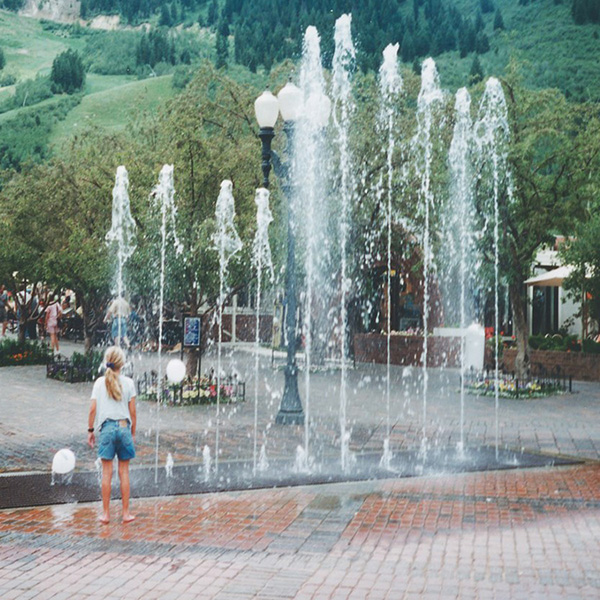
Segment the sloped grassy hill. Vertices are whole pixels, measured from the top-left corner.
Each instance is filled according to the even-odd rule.
[[[600,53],[600,24],[575,25],[571,15],[571,2],[566,0],[559,4],[552,0],[535,0],[524,6],[513,0],[494,0],[495,7],[500,8],[506,29],[502,31],[492,32],[494,13],[483,16],[490,39],[491,51],[479,56],[485,75],[501,75],[510,58],[514,57],[523,64],[523,73],[526,83],[537,88],[552,87],[558,88],[575,100],[600,100],[600,70],[597,63]],[[473,57],[459,59],[457,53],[448,53],[437,58],[445,85],[456,87],[466,84]],[[457,7],[466,13],[476,14],[480,5],[479,0],[455,0]]]

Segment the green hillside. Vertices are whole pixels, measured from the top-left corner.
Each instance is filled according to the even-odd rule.
[[[6,65],[2,73],[8,72],[15,75],[18,80],[35,77],[39,73],[49,73],[55,56],[68,48],[80,49],[84,41],[80,38],[60,36],[53,32],[45,30],[41,22],[35,19],[22,17],[10,12],[1,10],[0,15],[0,46],[3,50],[6,58]]]
[[[129,121],[146,111],[150,112],[156,109],[160,104],[173,95],[172,76],[167,75],[138,81],[127,82],[84,96],[80,104],[68,113],[66,119],[56,124],[51,135],[50,142],[53,147],[58,148],[68,137],[92,125],[107,131],[112,131],[123,129]],[[105,82],[100,81],[95,84],[99,87]]]
[[[558,88],[576,100],[600,100],[600,78],[598,70],[598,58],[600,54],[600,24],[576,25],[571,16],[570,2],[556,4],[554,0],[536,0],[524,6],[513,0],[494,0],[495,6],[500,9],[506,27],[505,31],[492,31],[494,12],[483,16],[491,45],[491,51],[479,56],[485,75],[501,75],[511,56],[524,64],[523,74],[527,83],[537,88],[552,87]],[[454,88],[466,84],[473,57],[458,59],[456,53],[447,53],[436,58],[444,84]],[[466,13],[476,14],[480,6],[480,0],[455,0],[457,7]]]
[[[600,100],[600,79],[596,60],[600,53],[600,23],[576,24],[572,12],[572,0],[256,0],[224,0],[220,2],[192,3],[203,14],[200,25],[191,18],[195,11],[172,11],[172,28],[138,29],[131,27],[109,32],[91,30],[85,27],[55,24],[0,11],[0,42],[7,64],[0,72],[0,84],[16,79],[16,85],[0,86],[0,122],[5,137],[21,145],[22,134],[16,132],[28,130],[28,147],[0,150],[0,165],[16,166],[29,155],[41,159],[48,155],[47,142],[56,150],[68,136],[90,125],[109,130],[123,128],[131,117],[156,109],[159,104],[173,95],[172,74],[178,65],[189,71],[203,60],[213,60],[238,82],[266,83],[270,69],[286,58],[298,59],[304,30],[311,23],[321,32],[324,63],[331,64],[335,18],[351,10],[353,35],[357,51],[357,67],[364,70],[379,68],[382,49],[389,43],[400,43],[400,55],[406,66],[418,71],[422,60],[431,54],[438,64],[442,85],[451,91],[475,81],[472,75],[477,62],[480,76],[502,76],[510,60],[517,60],[527,85],[538,88],[557,87],[574,101]],[[49,74],[55,57],[68,49],[79,51],[88,70],[85,86],[77,97],[69,98],[30,93],[31,79]],[[150,22],[155,23],[163,5],[173,5],[163,0],[153,0]],[[88,10],[99,11],[100,3],[87,2]],[[117,2],[113,7],[118,13],[125,4]],[[17,96],[7,103],[17,88]],[[4,151],[13,157],[5,160]],[[497,26],[500,15],[503,28]]]

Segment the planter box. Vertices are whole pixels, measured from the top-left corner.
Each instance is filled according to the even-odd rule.
[[[97,376],[97,372],[90,367],[86,367],[74,366],[71,361],[57,361],[47,364],[46,369],[46,377],[70,383],[87,382],[93,381]]]
[[[390,363],[395,365],[422,366],[423,362],[423,336],[391,335],[390,340]],[[428,348],[427,367],[458,367],[460,363],[460,337],[445,337],[429,336],[428,341]],[[383,364],[387,362],[387,335],[369,333],[371,334],[357,334],[354,338],[354,346],[355,358],[357,362],[367,362]]]
[[[540,350],[531,350],[530,359],[533,371],[536,372],[540,367],[550,374],[560,373],[561,375],[571,376],[573,379],[583,381],[600,381],[600,355],[596,354],[588,354],[580,352],[550,351]],[[503,356],[504,370],[507,372],[513,372],[516,355],[516,349],[504,349]]]

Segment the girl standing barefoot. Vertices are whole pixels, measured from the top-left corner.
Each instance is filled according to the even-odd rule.
[[[88,444],[93,448],[95,444],[95,430],[99,430],[98,443],[98,455],[102,462],[102,498],[103,512],[99,519],[104,525],[110,521],[109,511],[114,457],[118,456],[118,470],[123,506],[122,519],[125,524],[136,519],[129,511],[130,486],[129,477],[129,460],[135,457],[134,441],[136,428],[135,385],[132,379],[121,374],[121,370],[125,363],[125,356],[121,348],[114,346],[107,349],[105,356],[106,374],[95,381],[91,397],[91,404],[88,422]]]

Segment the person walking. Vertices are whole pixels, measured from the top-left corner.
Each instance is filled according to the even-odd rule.
[[[114,456],[118,456],[118,470],[122,501],[122,521],[127,524],[136,518],[131,513],[129,507],[130,490],[129,469],[129,461],[135,457],[136,407],[135,403],[136,397],[135,385],[132,379],[121,374],[121,370],[126,362],[123,350],[115,345],[108,348],[105,354],[106,373],[95,381],[91,397],[91,404],[88,421],[88,444],[93,449],[96,441],[95,431],[99,432],[97,453],[102,462],[102,482],[101,486],[102,504],[102,513],[99,519],[102,524],[109,524],[110,516],[109,510]]]
[[[5,285],[0,285],[0,321],[2,328],[2,336],[5,336],[8,323],[8,314],[9,310],[8,301],[8,295],[5,289]]]
[[[129,341],[127,335],[127,324],[131,309],[129,304],[125,298],[121,296],[114,299],[111,303],[107,311],[105,322],[111,322],[111,337],[115,345],[119,346],[124,345],[129,348]]]
[[[59,320],[63,312],[60,304],[58,296],[54,296],[53,300],[46,309],[45,314],[45,328],[50,337],[51,345],[51,349],[57,353],[59,352],[59,339],[58,337],[60,330]]]

